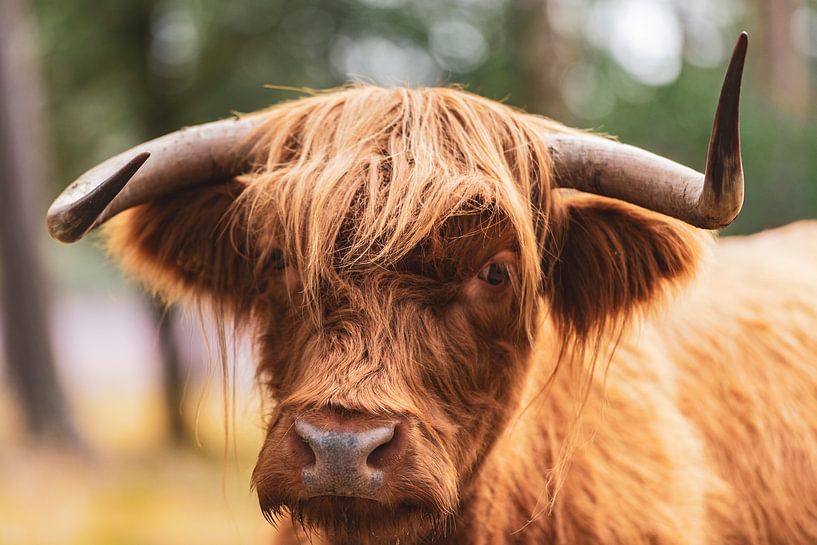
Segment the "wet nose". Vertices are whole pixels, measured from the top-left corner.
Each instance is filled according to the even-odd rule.
[[[354,431],[348,430],[342,425],[329,428],[310,423],[300,417],[294,421],[294,432],[310,451],[312,456],[306,457],[302,472],[303,481],[309,496],[334,495],[359,497],[373,499],[383,483],[385,475],[392,461],[399,456],[398,424],[389,424],[365,427]]]

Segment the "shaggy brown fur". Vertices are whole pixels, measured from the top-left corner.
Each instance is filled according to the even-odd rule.
[[[626,203],[551,189],[549,155],[538,134],[571,130],[459,90],[352,87],[271,108],[268,121],[254,136],[257,169],[223,185],[181,193],[124,213],[108,226],[108,244],[123,266],[169,300],[186,299],[209,304],[254,335],[259,378],[275,403],[253,479],[264,514],[279,523],[278,543],[375,544],[453,543],[688,544],[804,544],[817,542],[817,296],[817,224],[801,224],[752,237],[718,242],[679,222]],[[297,415],[327,413],[358,415],[374,424],[397,416],[406,422],[408,453],[385,483],[377,501],[334,497],[307,498],[283,437]],[[510,268],[510,283],[492,287],[476,274],[499,255]]]

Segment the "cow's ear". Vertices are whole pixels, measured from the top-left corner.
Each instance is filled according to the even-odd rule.
[[[236,221],[235,204],[243,186],[237,181],[177,193],[123,212],[104,227],[104,240],[107,249],[130,277],[134,277],[168,302],[184,299],[214,299],[221,303],[241,305],[240,297],[245,297],[254,289],[252,260],[247,250],[247,234]]]
[[[555,243],[550,262],[545,264],[548,270],[551,311],[556,324],[567,337],[582,338],[603,332],[608,325],[618,324],[634,310],[660,299],[666,289],[680,284],[694,274],[709,235],[679,221],[621,201],[592,195],[573,195],[557,204],[553,234]]]

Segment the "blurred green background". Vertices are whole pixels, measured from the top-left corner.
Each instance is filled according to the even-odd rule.
[[[745,209],[726,234],[742,234],[817,215],[817,4],[807,0],[137,0],[0,0],[0,296],[3,306],[0,371],[0,544],[97,544],[258,543],[267,532],[247,483],[261,435],[263,411],[252,385],[252,369],[245,348],[235,357],[235,404],[226,404],[227,438],[219,369],[201,338],[198,318],[163,310],[119,277],[89,239],[71,247],[47,240],[42,218],[49,202],[78,174],[123,149],[177,128],[256,109],[300,96],[304,88],[328,88],[354,79],[385,85],[463,85],[469,90],[580,127],[598,130],[701,170],[725,64],[739,30],[748,30],[751,41],[741,108],[746,191]]]

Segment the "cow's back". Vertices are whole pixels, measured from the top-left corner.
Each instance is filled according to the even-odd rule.
[[[731,487],[731,503],[725,512],[713,508],[711,517],[727,516],[722,525],[734,524],[735,542],[803,544],[817,542],[817,222],[802,222],[751,236],[722,239],[690,292],[680,298],[667,319],[654,332],[661,336],[678,368],[678,407],[700,433],[710,467]]]

